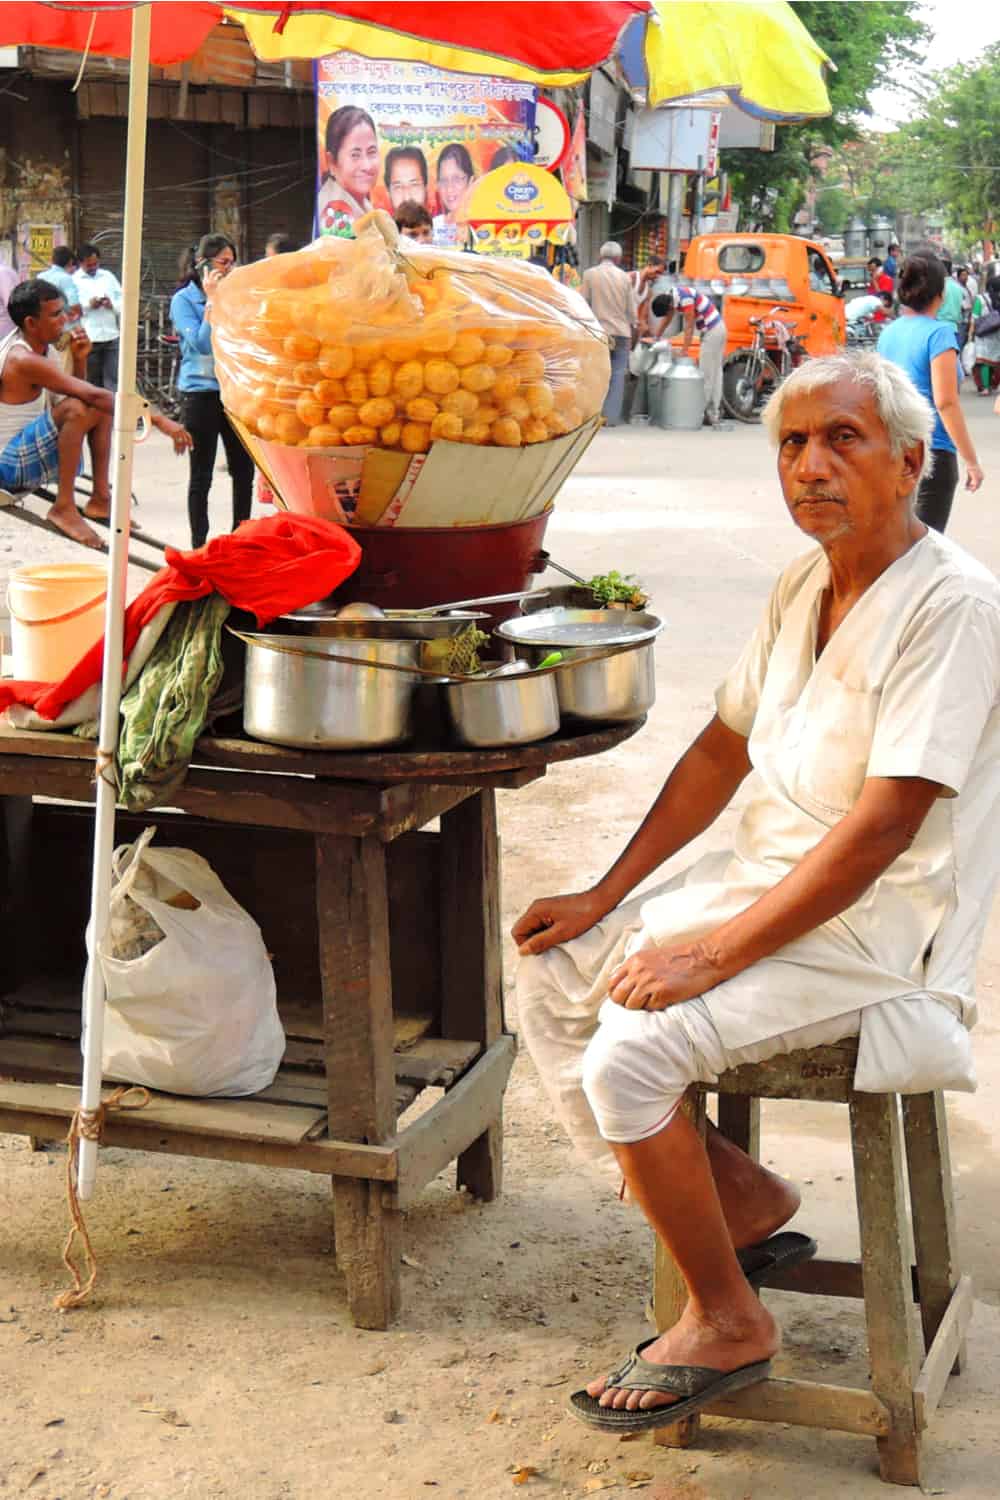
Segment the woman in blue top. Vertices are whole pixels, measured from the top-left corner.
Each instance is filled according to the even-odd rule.
[[[913,255],[905,261],[898,279],[898,298],[903,308],[900,316],[881,333],[876,351],[903,369],[934,409],[936,419],[932,439],[933,466],[917,491],[916,514],[921,521],[941,533],[946,529],[959,476],[956,449],[966,465],[966,489],[974,493],[983,483],[983,473],[965,423],[959,397],[958,345],[953,325],[935,320],[944,295],[946,272],[941,262],[931,255]]]
[[[180,341],[181,359],[178,386],[183,395],[183,421],[193,440],[190,462],[188,509],[193,548],[204,544],[208,535],[208,496],[211,485],[218,441],[222,439],[233,489],[233,529],[251,514],[254,464],[225,414],[214,369],[210,324],[205,317],[207,295],[232,268],[237,258],[234,244],[223,234],[208,234],[185,254],[182,273],[185,278],[171,300],[170,315]]]

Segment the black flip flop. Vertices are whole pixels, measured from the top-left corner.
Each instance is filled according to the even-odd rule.
[[[737,1250],[736,1255],[747,1280],[755,1289],[767,1284],[771,1277],[814,1257],[817,1251],[817,1242],[807,1235],[786,1230],[756,1244]]]
[[[654,1390],[682,1397],[677,1402],[645,1410],[632,1411],[603,1407],[584,1390],[575,1391],[569,1399],[568,1411],[572,1416],[591,1427],[620,1434],[637,1433],[672,1424],[701,1410],[721,1395],[741,1389],[767,1379],[771,1371],[770,1359],[752,1363],[728,1373],[709,1367],[652,1364],[642,1358],[642,1351],[654,1342],[653,1338],[640,1343],[621,1368],[608,1376],[608,1384],[624,1389]]]

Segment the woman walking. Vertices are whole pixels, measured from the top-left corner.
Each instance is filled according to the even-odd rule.
[[[939,532],[945,532],[959,476],[958,454],[966,465],[966,490],[977,492],[984,478],[960,405],[957,337],[953,325],[935,320],[944,298],[945,267],[933,256],[913,255],[904,264],[899,277],[898,294],[902,314],[878,337],[877,352],[904,370],[935,411],[935,423],[931,442],[933,462],[931,471],[922,479],[917,493],[916,514],[921,521]]]
[[[183,397],[183,421],[193,441],[187,502],[193,548],[204,544],[208,535],[208,494],[211,486],[218,442],[221,437],[232,482],[233,500],[233,529],[251,514],[254,464],[224,412],[212,354],[210,322],[206,316],[208,297],[237,261],[235,246],[224,234],[207,234],[184,255],[182,265],[183,282],[171,300],[170,315],[180,342],[181,358],[178,387]]]
[[[1000,277],[994,275],[987,281],[984,289],[975,298],[972,309],[973,345],[973,370],[978,396],[988,396],[995,382],[995,373],[1000,365]],[[984,333],[974,332],[980,319],[991,319],[996,325],[992,330]]]

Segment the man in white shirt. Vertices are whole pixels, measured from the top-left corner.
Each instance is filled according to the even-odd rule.
[[[859,1036],[856,1088],[876,1093],[975,1087],[967,1028],[975,1022],[974,968],[1000,866],[1000,584],[985,567],[915,517],[914,498],[928,459],[934,413],[901,369],[871,353],[815,359],[790,375],[765,411],[789,514],[816,546],[782,573],[753,637],[716,695],[717,712],[679,762],[631,843],[602,880],[585,892],[535,901],[512,931],[523,958],[517,979],[520,1029],[554,1104],[583,1153],[617,1168],[686,1280],[691,1300],[678,1321],[623,1368],[572,1396],[571,1413],[591,1425],[623,1433],[693,1414],[722,1391],[765,1379],[780,1339],[776,1322],[753,1294],[743,1253],[760,1253],[799,1206],[798,1191],[710,1131],[707,1147],[679,1106],[687,1087],[740,1064]],[[757,773],[730,849],[705,856],[661,888],[629,902],[629,892],[716,821],[750,772]]]
[[[78,263],[71,249],[67,245],[54,248],[52,263],[42,274],[44,280],[58,289],[64,298],[65,333],[70,333],[79,324],[81,316],[80,294],[74,278],[74,273],[78,268]]]
[[[121,286],[116,277],[100,265],[100,252],[94,244],[85,244],[79,249],[80,266],[73,278],[78,290],[82,313],[83,326],[92,346],[88,360],[87,377],[90,383],[113,392],[118,388],[119,324],[122,299]]]
[[[609,427],[619,425],[622,419],[628,358],[634,339],[638,316],[638,298],[629,275],[622,267],[623,251],[620,244],[609,241],[601,246],[599,265],[585,271],[582,280],[581,291],[609,339],[611,346],[611,380],[603,408],[603,414]]]

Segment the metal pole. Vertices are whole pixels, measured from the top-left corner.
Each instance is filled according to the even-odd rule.
[[[680,271],[680,251],[681,229],[685,183],[685,174],[678,172],[669,173],[667,208],[667,257],[668,269],[675,273]]]
[[[103,666],[97,763],[95,832],[91,895],[91,918],[87,935],[88,962],[84,991],[84,1055],[80,1113],[93,1115],[100,1105],[105,989],[98,951],[108,926],[116,798],[113,767],[118,740],[133,457],[136,427],[143,404],[135,390],[148,99],[151,4],[139,4],[132,12],[122,270],[119,384],[115,404],[112,438],[114,455]],[[91,1197],[96,1173],[98,1141],[81,1137],[78,1161],[78,1190],[81,1200]]]
[[[703,163],[703,158],[699,155],[697,159],[698,167],[695,179],[692,209],[691,236],[692,238],[702,232],[702,221],[704,210],[704,200],[705,178]]]

